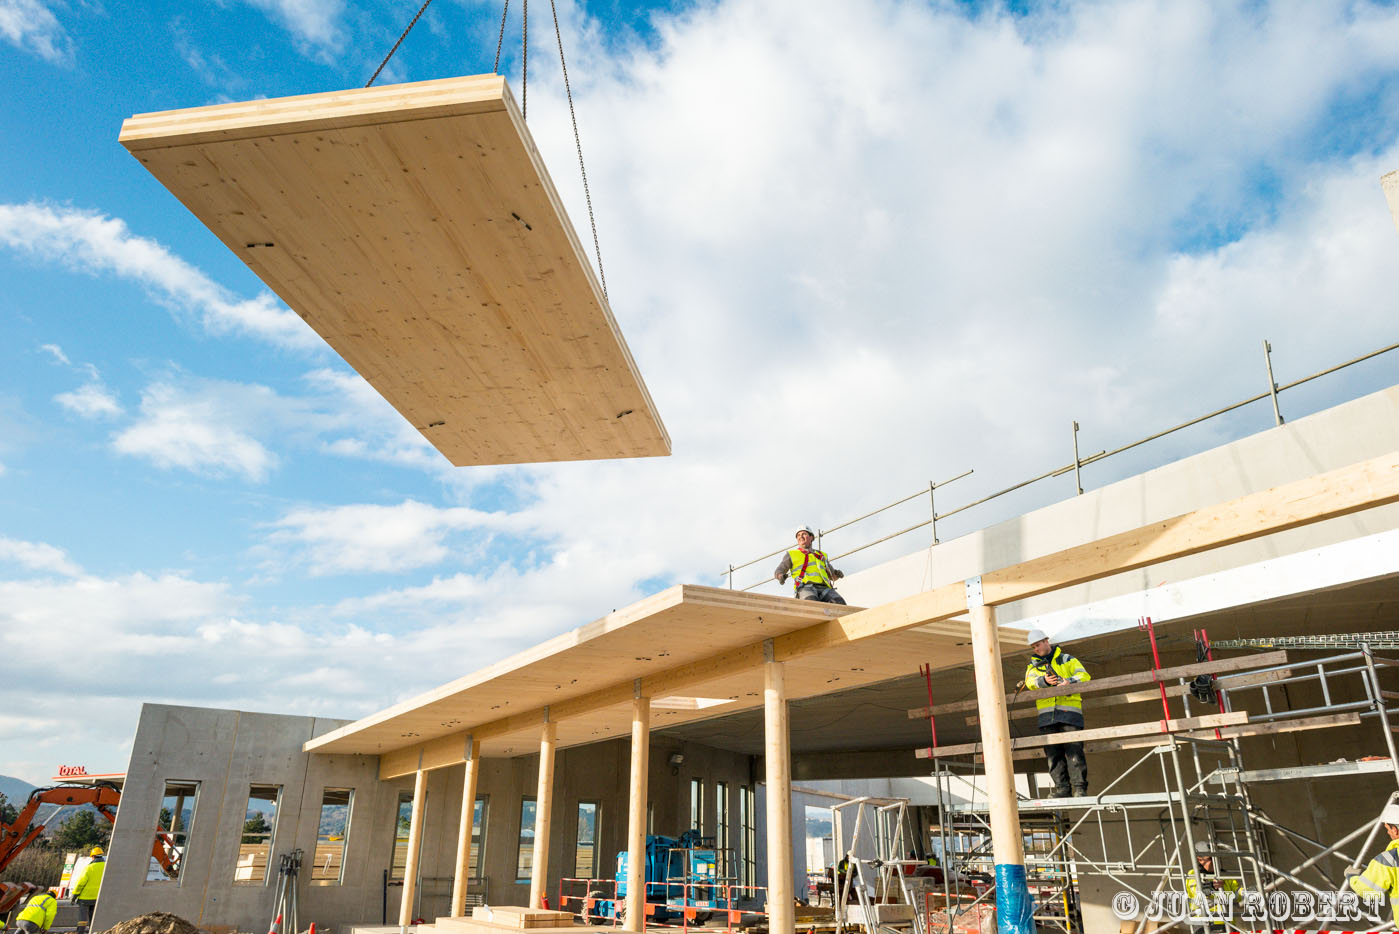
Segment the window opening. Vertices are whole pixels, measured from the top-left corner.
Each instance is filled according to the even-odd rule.
[[[265,884],[268,877],[270,860],[276,825],[281,786],[275,785],[251,784],[249,791],[237,860],[234,872],[234,885],[256,885]]]
[[[310,880],[312,885],[337,885],[343,883],[343,872],[350,820],[353,807],[354,789],[336,788],[325,788],[323,792],[319,818],[316,847],[311,868]]]

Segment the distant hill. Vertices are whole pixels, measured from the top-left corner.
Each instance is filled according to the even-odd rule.
[[[30,793],[36,786],[17,778],[0,775],[0,794],[4,794],[10,803],[17,807],[23,807]]]

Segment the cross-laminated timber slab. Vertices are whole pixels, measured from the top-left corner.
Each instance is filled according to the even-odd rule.
[[[503,77],[485,75],[137,115],[124,122],[119,141],[163,184],[454,464],[458,466],[667,455],[670,440]]]

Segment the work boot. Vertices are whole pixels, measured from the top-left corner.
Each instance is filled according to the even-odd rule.
[[[1067,798],[1071,796],[1071,791],[1069,787],[1065,786],[1066,787],[1057,787],[1052,790],[1050,797],[1055,798]]]
[[[1089,793],[1086,787],[1073,788],[1072,797],[1090,797]]]

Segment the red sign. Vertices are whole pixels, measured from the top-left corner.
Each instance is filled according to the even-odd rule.
[[[64,777],[87,776],[87,772],[85,766],[72,766],[60,765],[58,772],[59,777]]]

